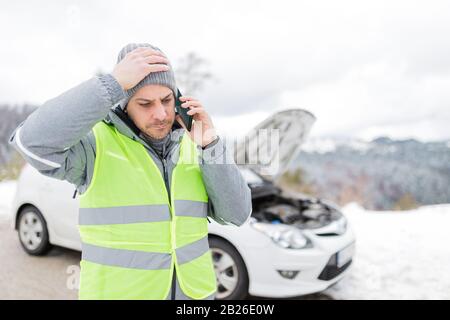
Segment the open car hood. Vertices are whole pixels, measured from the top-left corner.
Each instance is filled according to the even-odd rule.
[[[300,147],[309,133],[316,119],[312,113],[302,109],[290,109],[275,113],[263,121],[255,127],[242,138],[238,142],[234,151],[235,160],[237,164],[249,168],[269,180],[274,181],[289,169],[289,165],[297,156],[300,150]]]

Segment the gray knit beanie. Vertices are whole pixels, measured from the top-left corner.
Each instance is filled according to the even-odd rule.
[[[129,100],[134,94],[138,90],[145,85],[154,84],[163,85],[171,89],[176,97],[177,92],[177,88],[175,80],[174,73],[172,66],[169,61],[169,70],[165,71],[158,72],[154,72],[150,73],[144,78],[135,86],[129,90],[125,90],[126,98],[121,105],[124,110]],[[139,47],[149,47],[156,50],[162,52],[159,48],[149,44],[145,43],[130,43],[121,49],[118,56],[117,63],[119,63],[125,56],[128,53]]]

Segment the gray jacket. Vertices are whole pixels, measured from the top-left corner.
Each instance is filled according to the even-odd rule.
[[[140,135],[114,111],[126,99],[122,88],[110,74],[93,77],[43,104],[13,131],[9,141],[28,163],[44,175],[69,182],[75,185],[78,192],[83,193],[87,188],[92,178],[96,151],[95,140],[92,129],[96,123],[103,120],[112,124],[123,134],[142,143],[160,170],[162,175],[170,177],[179,153],[179,139],[169,139],[164,146],[164,159],[152,148],[151,143]],[[240,226],[248,220],[252,212],[251,193],[238,168],[228,154],[221,138],[203,150],[199,147],[200,154],[199,161],[204,183],[209,197],[208,216],[223,225],[229,224]],[[184,129],[173,126],[173,137],[181,137]],[[166,179],[166,188],[170,190],[170,179]],[[222,163],[225,155],[228,162]]]

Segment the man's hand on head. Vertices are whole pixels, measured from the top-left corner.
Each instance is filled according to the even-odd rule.
[[[163,53],[155,49],[144,47],[139,47],[128,53],[119,63],[115,65],[114,69],[111,74],[118,82],[121,86],[123,90],[128,90],[132,88],[140,82],[145,77],[150,73],[155,72],[160,72],[169,70],[169,61]]]

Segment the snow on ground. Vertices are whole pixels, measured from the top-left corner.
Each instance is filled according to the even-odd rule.
[[[450,204],[426,206],[413,210],[400,212],[388,211],[368,211],[356,204],[349,204],[342,209],[347,217],[356,235],[356,253],[350,272],[347,277],[333,287],[323,292],[335,299],[450,299]],[[16,189],[16,181],[2,181],[0,185],[0,219],[6,218]]]
[[[348,276],[333,287],[323,292],[337,299],[450,299],[450,204],[426,206],[413,210],[400,212],[396,211],[367,211],[356,204],[349,204],[342,209],[348,218],[356,235],[356,254],[352,269]]]

